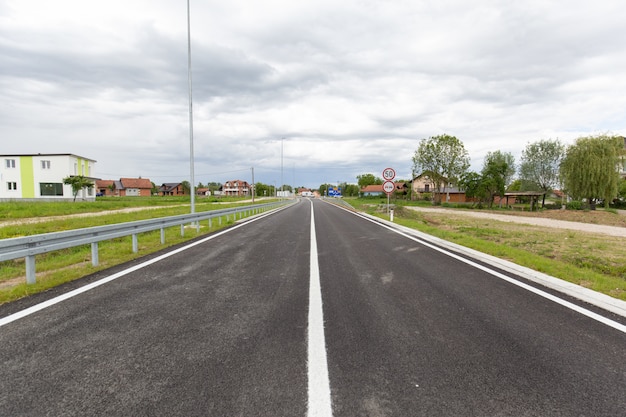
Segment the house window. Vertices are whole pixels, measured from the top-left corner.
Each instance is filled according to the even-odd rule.
[[[7,182],[7,189],[10,190],[17,190],[17,183],[15,182]]]
[[[46,169],[50,169],[51,164],[50,161],[51,160],[42,160],[41,163],[41,168],[45,170]]]
[[[61,183],[40,183],[40,195],[43,196],[63,196],[63,184]]]
[[[16,167],[16,163],[15,159],[5,159],[6,167],[7,168],[14,168]]]

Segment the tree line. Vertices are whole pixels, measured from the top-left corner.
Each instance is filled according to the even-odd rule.
[[[516,165],[514,155],[499,150],[487,152],[480,172],[469,171],[470,163],[469,155],[462,141],[453,136],[444,134],[422,139],[412,159],[414,173],[429,176],[435,189],[435,201],[440,202],[450,184],[456,184],[459,188],[464,190],[467,197],[479,202],[492,206],[496,196],[503,197],[506,191],[529,191],[547,193],[559,189],[574,200],[585,201],[590,204],[601,202],[607,207],[617,197],[626,197],[626,181],[620,177],[620,170],[625,169],[626,153],[626,140],[621,136],[602,135],[577,138],[574,144],[567,146],[557,139],[547,139],[528,144],[522,153],[520,163]]]

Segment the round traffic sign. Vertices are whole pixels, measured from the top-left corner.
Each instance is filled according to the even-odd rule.
[[[391,181],[385,181],[383,184],[383,190],[385,193],[390,194],[394,191],[395,187],[394,183]]]
[[[388,181],[390,181],[394,179],[396,175],[395,170],[391,168],[385,168],[382,174],[384,179]]]

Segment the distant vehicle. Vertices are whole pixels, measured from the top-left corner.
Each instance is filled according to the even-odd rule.
[[[305,197],[314,198],[314,196],[313,192],[307,191],[303,191],[301,194],[302,197]]]

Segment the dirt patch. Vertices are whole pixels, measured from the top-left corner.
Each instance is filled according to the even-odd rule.
[[[626,237],[626,216],[600,210],[591,212],[560,210],[537,212],[539,213],[477,210],[418,207],[406,207],[418,212],[427,213],[437,213],[449,216],[474,217],[474,218],[532,225],[551,228],[574,230],[589,233],[594,233],[619,237]]]

